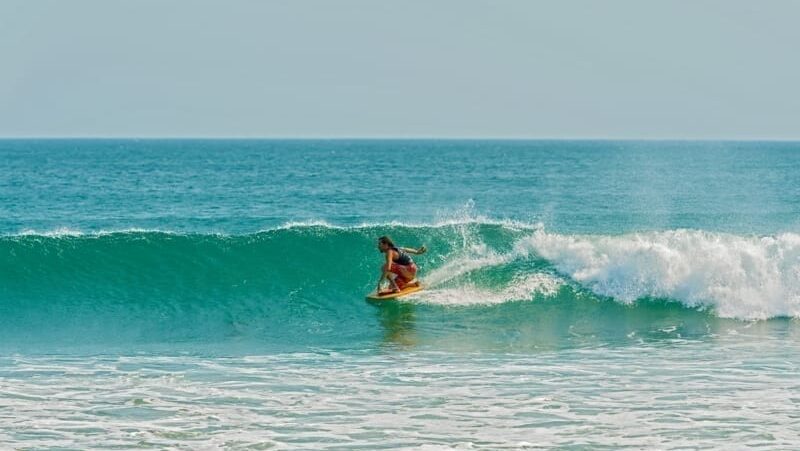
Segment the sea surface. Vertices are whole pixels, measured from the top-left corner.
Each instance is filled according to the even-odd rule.
[[[411,449],[799,449],[800,440],[800,142],[330,140],[53,140],[0,140],[0,449]],[[427,245],[429,252],[416,258],[426,290],[399,301],[369,304],[363,297],[375,287],[381,262],[375,240],[386,233],[406,247]]]

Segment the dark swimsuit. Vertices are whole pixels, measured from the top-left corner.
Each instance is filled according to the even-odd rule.
[[[395,255],[393,259],[393,263],[404,266],[412,265],[413,261],[410,256],[406,253],[402,251],[397,248],[391,248],[395,251]]]

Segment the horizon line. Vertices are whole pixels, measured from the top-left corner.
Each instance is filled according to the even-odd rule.
[[[287,141],[432,141],[595,141],[640,142],[800,142],[800,137],[794,138],[745,138],[715,137],[693,138],[664,137],[646,138],[620,137],[524,137],[502,136],[470,137],[448,136],[304,136],[188,136],[111,136],[90,135],[86,136],[0,136],[0,140],[194,140]]]

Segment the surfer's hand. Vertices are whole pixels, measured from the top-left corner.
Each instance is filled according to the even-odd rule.
[[[418,249],[418,253],[421,254],[425,253],[427,250],[427,248],[423,245]]]

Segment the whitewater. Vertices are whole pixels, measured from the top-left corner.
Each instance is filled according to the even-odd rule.
[[[666,449],[752,447],[788,449],[796,448],[800,353],[800,150],[797,143],[734,142],[255,140],[0,140],[0,448],[65,449],[480,448]],[[429,253],[415,258],[426,289],[397,302],[370,304],[363,297],[374,288],[381,260],[375,240],[386,233],[402,246],[427,245]]]

